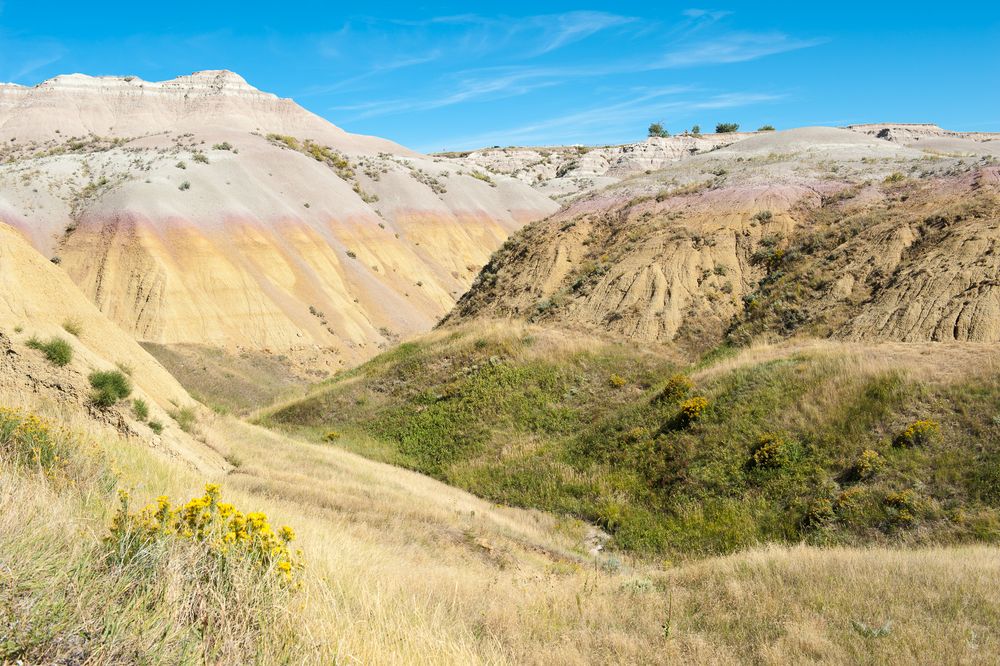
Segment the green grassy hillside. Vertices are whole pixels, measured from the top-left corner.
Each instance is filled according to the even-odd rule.
[[[307,398],[275,408],[263,421],[383,461],[422,471],[497,502],[556,511],[597,523],[613,535],[616,546],[640,552],[686,554],[723,553],[770,541],[844,544],[996,541],[1000,533],[1000,380],[984,350],[977,363],[964,347],[896,344],[878,348],[815,343],[762,350],[719,350],[695,365],[680,366],[661,354],[576,338],[571,333],[505,326],[444,330],[402,346],[318,387]]]

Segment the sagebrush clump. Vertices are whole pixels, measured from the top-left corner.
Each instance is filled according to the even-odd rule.
[[[93,389],[92,400],[94,404],[100,407],[111,407],[131,394],[132,386],[125,374],[120,371],[96,371],[91,373],[88,378]]]
[[[149,415],[149,409],[147,403],[143,400],[138,398],[133,401],[133,411],[137,418],[145,422]]]
[[[73,356],[73,348],[69,342],[59,337],[52,337],[48,341],[43,342],[33,337],[25,343],[29,347],[40,351],[46,356],[47,360],[55,365],[60,367],[68,365],[71,361]]]

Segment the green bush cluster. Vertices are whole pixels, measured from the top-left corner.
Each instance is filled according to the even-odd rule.
[[[126,375],[119,370],[112,371],[94,371],[88,377],[89,383],[94,390],[91,397],[92,402],[96,405],[103,408],[111,407],[131,394],[132,386]]]
[[[895,446],[907,448],[929,444],[939,433],[939,426],[937,422],[929,419],[922,419],[913,422],[909,425],[895,437],[894,442]]]
[[[789,462],[788,444],[779,435],[772,433],[767,433],[759,437],[751,452],[749,464],[752,468],[761,469],[778,469],[786,466]]]
[[[47,360],[55,365],[60,367],[68,365],[72,361],[73,353],[73,348],[69,342],[59,337],[53,337],[44,342],[32,336],[25,344],[29,347],[41,351],[45,356]]]

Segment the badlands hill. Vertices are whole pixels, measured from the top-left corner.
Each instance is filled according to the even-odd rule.
[[[710,134],[679,134],[667,137],[651,137],[643,141],[628,144],[601,146],[492,147],[473,151],[441,153],[441,157],[491,173],[512,176],[560,201],[569,201],[583,193],[609,186],[632,176],[661,169],[675,162],[732,144],[757,135],[767,136],[767,130],[753,132]],[[978,132],[957,132],[946,130],[932,124],[852,124],[847,129],[932,152],[949,152],[964,155],[995,155],[997,151],[997,134]]]
[[[422,156],[386,140],[349,134],[285,99],[255,89],[231,71],[206,71],[164,82],[146,82],[134,77],[60,76],[33,87],[0,85],[0,222],[18,230],[40,253],[60,266],[105,315],[141,341],[171,345],[193,343],[229,350],[270,351],[307,358],[318,373],[371,355],[399,337],[429,328],[468,286],[480,266],[509,233],[558,209],[553,201],[516,180],[461,168]]]
[[[443,153],[439,155],[464,166],[481,169],[489,173],[514,177],[557,200],[570,200],[581,193],[605,187],[635,174],[658,169],[696,154],[725,146],[753,135],[753,133],[724,133],[720,134],[679,135],[668,137],[651,137],[644,141],[630,144],[603,146],[495,147],[460,153]]]
[[[988,135],[915,136],[911,125],[906,141],[889,140],[897,130],[865,132],[830,128],[809,128],[761,134],[632,177],[579,198],[549,219],[530,225],[506,241],[445,321],[511,317],[576,327],[626,340],[676,343],[692,352],[707,349],[722,341],[801,334],[861,340],[937,341],[946,340],[997,342],[1000,336],[1000,140]]]

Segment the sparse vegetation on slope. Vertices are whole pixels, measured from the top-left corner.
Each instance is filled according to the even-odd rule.
[[[766,542],[806,541],[819,544],[992,542],[1000,536],[1000,514],[986,470],[998,468],[1000,450],[987,444],[997,438],[1000,384],[994,375],[964,377],[942,382],[918,379],[893,366],[865,370],[845,356],[795,353],[709,375],[689,367],[693,383],[677,378],[677,366],[663,358],[614,345],[595,345],[586,351],[535,329],[509,334],[472,328],[438,333],[423,342],[408,343],[322,386],[309,397],[273,411],[269,422],[305,432],[318,441],[330,429],[343,433],[337,444],[378,459],[420,470],[498,502],[549,510],[595,522],[610,532],[620,548],[649,553],[724,553]],[[899,446],[896,437],[915,421],[929,419],[941,424],[939,437],[922,439],[919,446]],[[969,436],[982,443],[978,449],[963,445]]]
[[[73,349],[71,344],[67,341],[58,337],[53,337],[44,342],[32,336],[26,343],[27,346],[42,352],[48,361],[58,366],[63,366],[67,365],[71,362],[73,355]]]
[[[245,555],[236,546],[256,544],[255,538],[236,539],[232,548],[206,547],[202,537],[213,523],[202,519],[222,504],[200,498],[174,512],[162,498],[156,512],[113,516],[117,478],[113,470],[149,457],[128,442],[84,436],[24,410],[1,408],[0,419],[0,552],[4,552],[3,583],[0,587],[0,661],[14,663],[120,663],[149,660],[171,663],[279,663],[297,655],[295,628],[286,611],[292,591],[282,573],[260,572],[260,558]],[[218,489],[211,485],[207,498],[217,498]]]

